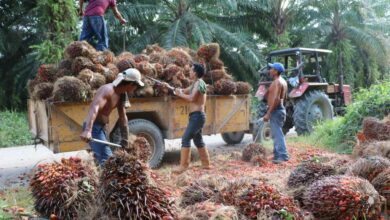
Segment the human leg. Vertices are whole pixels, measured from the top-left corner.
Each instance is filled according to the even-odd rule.
[[[83,20],[82,28],[79,40],[81,41],[85,40],[89,43],[90,43],[91,45],[94,32],[90,24],[89,20],[87,16],[85,16],[84,15]]]
[[[102,51],[108,48],[108,34],[105,20],[104,20],[103,16],[90,16],[90,23],[94,33],[97,38],[98,42],[96,46],[96,49],[100,51]]]
[[[99,165],[103,165],[104,163],[112,154],[111,148],[107,145],[99,143],[91,142],[90,143],[91,149],[92,149],[99,164]],[[106,136],[106,134],[104,130],[104,125],[102,125],[98,123],[94,123],[93,127],[92,128],[92,138],[100,140],[107,141]]]
[[[289,158],[286,146],[284,134],[282,129],[286,117],[286,113],[284,108],[282,109],[278,109],[272,112],[270,120],[271,130],[273,136],[274,144],[274,160],[277,161],[287,161]]]

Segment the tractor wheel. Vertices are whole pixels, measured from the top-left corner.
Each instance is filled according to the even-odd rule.
[[[272,139],[271,127],[269,122],[260,122],[259,124],[255,123],[254,126],[252,134],[253,136],[253,140],[257,142],[258,143],[262,143],[263,141],[267,141]],[[267,111],[267,104],[264,102],[260,102],[257,108],[257,119],[259,119],[265,115]],[[290,122],[288,116],[287,119],[282,129],[284,134],[287,134],[289,130],[293,127],[292,122]]]
[[[129,132],[137,136],[141,136],[145,138],[148,142],[151,148],[150,150],[151,154],[148,161],[151,168],[157,168],[160,164],[162,160],[165,153],[165,148],[163,136],[161,131],[153,122],[143,119],[134,119],[128,121]],[[112,141],[116,143],[120,142],[120,131],[118,127],[113,133],[111,137]]]
[[[318,122],[325,120],[332,119],[333,117],[333,107],[330,100],[327,95],[323,92],[318,90],[313,90],[315,91],[310,91],[305,94],[296,104],[294,108],[293,118],[294,120],[295,129],[298,135],[309,133],[313,132],[313,125]]]
[[[226,143],[232,145],[241,143],[242,139],[243,140],[245,132],[241,131],[237,132],[231,132],[223,133],[221,134],[223,139],[225,142]]]

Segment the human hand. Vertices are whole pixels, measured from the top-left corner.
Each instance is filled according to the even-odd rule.
[[[263,118],[264,123],[265,122],[268,122],[270,118],[270,114],[268,112]]]
[[[79,15],[80,17],[84,16],[84,12],[83,9],[79,9]]]
[[[121,148],[127,149],[129,146],[129,141],[125,139],[122,139],[120,143],[120,145],[123,147]]]
[[[178,88],[174,88],[176,89],[174,90],[175,94],[182,94],[182,89]]]
[[[81,134],[80,137],[82,140],[88,143],[92,138],[91,131],[84,130]]]
[[[127,23],[127,21],[126,20],[122,18],[121,20],[120,18],[120,23],[123,25]]]

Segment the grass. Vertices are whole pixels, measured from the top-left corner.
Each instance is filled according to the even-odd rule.
[[[3,191],[0,190],[0,220],[17,219],[22,216],[32,216],[33,210],[34,210],[33,199],[30,193],[27,188],[14,188],[12,189],[7,189]]]
[[[25,145],[32,144],[32,138],[29,130],[27,118],[27,114],[24,112],[4,111],[0,113],[0,148],[5,147]]]

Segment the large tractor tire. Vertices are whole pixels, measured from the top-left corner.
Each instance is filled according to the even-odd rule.
[[[272,134],[270,124],[269,122],[258,122],[260,123],[255,123],[254,126],[252,136],[253,134],[253,140],[257,142],[257,143],[261,143],[265,141],[268,141],[272,139]],[[261,118],[266,114],[267,110],[267,104],[264,102],[260,102],[257,107],[257,121]],[[292,126],[290,125],[289,121],[286,121],[284,127],[282,128],[283,130],[284,135],[285,134],[289,131]]]
[[[295,129],[298,135],[310,133],[313,131],[313,126],[317,123],[321,121],[328,120],[333,118],[333,107],[330,100],[327,95],[323,92],[318,90],[314,90],[308,92],[298,101],[294,107],[294,112],[293,116]]]
[[[151,154],[148,161],[151,168],[157,168],[160,164],[162,160],[165,153],[165,148],[163,136],[161,131],[153,122],[143,119],[136,119],[128,121],[129,132],[137,136],[141,136],[145,138],[148,142],[151,148],[150,150]],[[120,143],[120,132],[118,127],[114,132],[112,136],[112,141],[116,143]]]
[[[222,133],[221,135],[225,143],[232,145],[241,143],[242,139],[243,140],[245,132],[241,131],[239,132],[232,132]]]

